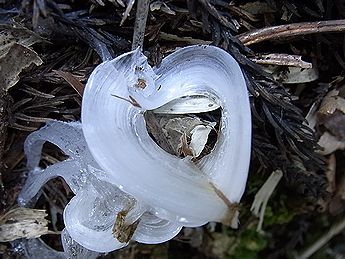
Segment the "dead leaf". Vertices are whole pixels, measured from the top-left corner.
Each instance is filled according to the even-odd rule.
[[[267,2],[263,1],[256,1],[252,2],[249,2],[243,5],[240,5],[239,7],[244,10],[254,15],[272,13],[276,12],[275,11]]]
[[[289,66],[286,70],[281,70],[281,66],[275,66],[269,65],[264,68],[264,70],[272,74],[273,78],[276,80],[285,84],[298,84],[310,82],[314,81],[318,79],[318,72],[316,68],[315,67],[309,68],[305,68]]]
[[[4,53],[8,53],[8,48],[12,46],[13,43],[17,43],[24,46],[29,47],[36,43],[41,42],[46,40],[41,37],[37,34],[21,25],[22,24],[16,23],[15,22],[10,25],[6,24],[1,24],[0,27],[0,57],[2,57]]]
[[[321,135],[318,144],[324,149],[318,152],[323,155],[329,155],[337,150],[341,150],[345,149],[345,99],[339,96],[339,90],[331,90],[323,99],[319,108],[318,112],[313,115],[317,115],[316,121],[319,126],[323,126],[325,132]]]
[[[337,110],[338,110],[345,114],[345,99],[341,97],[338,96],[339,92],[338,90],[332,90],[326,95],[322,102],[320,106],[319,113],[322,114],[327,115],[332,114]]]
[[[197,117],[185,116],[184,115],[176,116],[171,115],[169,116],[161,116],[160,123],[163,132],[170,145],[177,155],[179,156],[182,154],[190,156],[197,157],[201,154],[200,150],[203,151],[207,142],[209,134],[211,130],[216,124],[215,122],[213,123],[207,121],[201,120]],[[202,128],[207,128],[207,131],[202,131],[198,126],[202,126]],[[197,127],[200,130],[193,130]],[[193,134],[197,134],[193,137],[193,141],[192,138]],[[182,135],[185,134],[185,136]]]
[[[7,48],[7,52],[3,50],[3,54],[0,58],[0,85],[1,89],[6,91],[13,86],[19,81],[19,75],[23,69],[28,68],[32,63],[38,66],[42,64],[43,62],[36,52],[25,46],[17,43],[13,43],[12,45]]]
[[[344,150],[345,148],[345,142],[338,139],[334,136],[330,134],[330,133],[326,131],[320,138],[317,144],[323,148],[323,150],[316,151],[322,155],[328,155],[332,153],[337,150]]]
[[[335,136],[338,140],[345,141],[345,114],[338,110],[336,110],[333,114],[321,116],[319,116],[319,123],[323,125],[331,135]]]
[[[7,242],[15,240],[21,238],[37,238],[43,235],[50,233],[48,229],[48,220],[44,218],[48,216],[45,210],[32,209],[26,208],[17,208],[12,210],[11,210],[0,218],[0,242]]]
[[[138,220],[131,224],[126,223],[126,217],[129,211],[127,210],[123,210],[118,213],[116,219],[114,226],[112,231],[114,236],[118,241],[122,243],[126,243],[129,242],[133,235],[138,225],[140,220]]]
[[[157,11],[161,10],[161,11],[170,15],[176,15],[176,12],[171,9],[167,4],[162,1],[154,1],[154,2],[150,4],[150,11]]]
[[[215,124],[214,122],[213,127],[201,125],[198,125],[192,129],[191,134],[191,140],[189,146],[192,151],[193,155],[193,157],[198,157],[204,149],[208,140],[209,135],[212,129],[215,126],[216,122]]]

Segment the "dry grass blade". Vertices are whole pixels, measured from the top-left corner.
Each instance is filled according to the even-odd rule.
[[[73,89],[80,95],[78,96],[83,96],[84,88],[85,88],[83,84],[71,73],[63,71],[55,70],[53,71],[58,74],[61,77],[67,81],[69,85],[73,87]]]
[[[55,96],[51,94],[44,93],[32,87],[25,85],[27,86],[22,87],[20,90],[29,94],[33,96],[45,98],[50,99],[50,98],[54,98]]]
[[[21,113],[20,114],[19,112],[14,114],[14,118],[19,120],[31,122],[35,122],[44,123],[53,119],[50,118],[40,117],[31,116]]]
[[[44,218],[48,216],[45,210],[41,210],[24,208],[18,208],[11,210],[0,218],[0,242],[6,242],[15,240],[21,238],[36,238],[46,234],[50,233],[47,226],[48,224],[48,220]]]

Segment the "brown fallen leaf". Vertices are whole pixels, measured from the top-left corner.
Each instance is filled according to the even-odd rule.
[[[43,62],[36,52],[29,48],[23,45],[16,43],[11,44],[2,54],[0,58],[0,90],[6,91],[13,86],[19,81],[19,75],[21,71],[28,67],[32,64],[34,64],[38,66],[42,64]]]
[[[332,114],[337,110],[338,110],[345,114],[345,99],[339,96],[339,91],[337,90],[332,90],[326,95],[321,104],[318,112],[321,114],[326,115]]]
[[[14,22],[10,24],[0,24],[0,57],[4,55],[3,54],[7,52],[8,47],[12,47],[10,46],[14,43],[17,43],[23,46],[29,47],[36,43],[43,42],[47,42],[46,40],[34,32],[26,28],[20,24],[15,22]]]

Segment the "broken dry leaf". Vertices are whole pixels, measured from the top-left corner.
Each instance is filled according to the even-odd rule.
[[[170,15],[176,15],[176,12],[171,9],[167,4],[162,1],[154,1],[154,2],[150,4],[150,11],[158,11],[160,10]]]
[[[273,13],[274,11],[270,5],[267,2],[263,1],[256,1],[254,2],[249,2],[243,5],[240,5],[239,7],[244,10],[254,15],[262,14]]]
[[[265,66],[264,70],[271,74],[272,74],[273,78],[276,80],[285,84],[292,84],[305,83],[314,81],[318,79],[318,72],[316,68],[315,67],[311,68],[305,68],[289,66],[286,70],[281,70],[281,66],[277,66],[269,65],[270,66]]]
[[[6,52],[5,50],[0,58],[0,81],[1,89],[6,91],[13,86],[19,81],[19,75],[22,70],[28,67],[32,64],[39,66],[44,62],[40,58],[36,52],[25,46],[17,43],[13,43],[12,45],[8,47]]]
[[[126,216],[127,216],[128,212],[127,210],[123,210],[118,213],[116,219],[113,229],[113,233],[114,237],[122,243],[128,243],[129,241],[132,237],[138,225],[139,221],[139,220],[131,224],[127,224],[125,220]]]
[[[345,115],[342,111],[336,110],[333,114],[327,115],[320,115],[319,118],[319,124],[324,126],[330,134],[334,136],[338,139],[342,141],[345,141]]]
[[[323,155],[327,155],[337,150],[343,150],[345,147],[345,99],[339,96],[339,90],[332,90],[323,98],[322,102],[318,111],[318,124],[323,126],[326,130],[320,138],[318,144],[324,149],[319,152]]]
[[[322,102],[320,106],[319,113],[327,115],[332,114],[337,110],[338,110],[345,114],[345,99],[339,96],[338,97],[339,91],[335,90],[332,90],[326,95]]]
[[[198,157],[204,149],[206,144],[208,140],[209,135],[212,129],[210,126],[198,125],[191,131],[191,141],[189,145],[189,146],[192,151],[193,155],[193,157]],[[213,128],[216,124],[217,123],[213,123]]]
[[[318,145],[322,147],[323,149],[318,151],[316,151],[322,155],[328,155],[332,153],[337,150],[341,150],[345,149],[345,141],[341,141],[336,138],[336,137],[332,135],[328,132],[325,132],[320,138],[318,142]]]
[[[8,212],[0,218],[0,242],[7,242],[15,240],[21,238],[36,238],[51,232],[48,229],[48,220],[44,218],[48,215],[45,210],[32,209],[24,208],[16,208]]]
[[[4,53],[8,53],[8,48],[12,46],[13,43],[17,43],[24,46],[28,47],[31,46],[36,43],[40,42],[45,41],[43,38],[19,24],[15,23],[11,25],[3,25],[5,24],[0,25],[0,57],[2,57]]]
[[[196,157],[200,155],[201,151],[203,151],[207,141],[211,129],[215,127],[216,123],[203,120],[195,116],[194,117],[186,115],[172,115],[164,114],[160,115],[156,114],[156,118],[158,118],[161,130],[167,141],[176,155],[184,154],[186,156],[192,156]],[[205,132],[201,133],[200,129],[195,131],[194,129],[199,126],[201,126],[210,129],[206,135]],[[192,135],[197,133],[192,140]]]

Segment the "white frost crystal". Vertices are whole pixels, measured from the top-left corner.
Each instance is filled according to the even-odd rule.
[[[212,46],[191,46],[179,50],[165,58],[159,68],[151,68],[148,64],[145,56],[138,50],[126,53],[110,61],[105,61],[96,68],[89,79],[84,92],[82,107],[82,122],[67,123],[55,121],[29,136],[25,144],[25,151],[28,161],[29,176],[19,199],[19,203],[24,206],[32,206],[40,189],[48,180],[59,176],[63,178],[75,194],[65,209],[64,214],[65,230],[62,238],[66,257],[81,258],[89,254],[90,258],[95,256],[92,251],[107,252],[126,246],[130,240],[151,244],[164,242],[176,236],[183,226],[196,227],[211,221],[228,223],[236,221],[236,205],[240,200],[246,184],[250,155],[251,131],[251,118],[248,96],[243,75],[236,61],[227,52]],[[208,102],[222,109],[221,125],[217,142],[211,153],[194,164],[189,158],[181,159],[169,154],[163,150],[152,140],[147,132],[143,112],[161,107],[176,99],[188,96],[203,96],[213,101]],[[45,141],[53,143],[70,157],[41,171],[38,165],[40,160],[42,147]],[[71,250],[76,251],[76,255],[71,255]],[[199,142],[195,138],[193,143]]]

